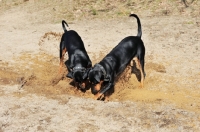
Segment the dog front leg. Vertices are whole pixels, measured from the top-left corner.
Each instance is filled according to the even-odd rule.
[[[107,83],[109,84],[102,89],[96,94],[95,93],[94,99],[96,100],[100,98],[105,92],[114,86],[114,84],[112,83]]]
[[[65,63],[65,64],[69,73],[70,71],[71,73],[70,62],[68,59]]]
[[[60,60],[59,73],[63,72],[62,71],[63,64],[64,56],[67,51],[67,49],[68,48],[64,47],[64,42],[63,40],[60,44]]]

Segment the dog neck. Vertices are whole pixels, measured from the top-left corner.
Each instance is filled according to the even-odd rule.
[[[101,70],[103,73],[105,79],[106,77],[106,72],[103,66],[97,63],[96,66],[98,66]]]

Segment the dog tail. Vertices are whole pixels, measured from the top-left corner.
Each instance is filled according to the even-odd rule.
[[[62,27],[65,33],[66,31],[67,33],[67,30],[65,26],[66,24],[68,28],[68,24],[64,21],[66,20],[62,20]]]
[[[142,34],[141,24],[140,21],[139,17],[135,14],[130,14],[129,17],[133,16],[134,17],[137,19],[138,27],[138,32],[137,36],[141,38]]]

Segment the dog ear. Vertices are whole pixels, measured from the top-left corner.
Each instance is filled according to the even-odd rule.
[[[83,75],[83,80],[87,79],[89,73],[91,69],[92,68],[88,68],[88,70],[87,68]]]
[[[73,79],[73,77],[72,72],[70,72],[65,76],[72,79]]]
[[[93,62],[89,61],[87,67],[87,68],[91,68],[92,67],[92,63]]]
[[[95,75],[94,77],[98,83],[99,81],[100,83],[100,77],[97,75]]]

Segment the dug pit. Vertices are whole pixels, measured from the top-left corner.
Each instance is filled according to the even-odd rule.
[[[12,93],[16,96],[22,97],[20,90],[24,90],[26,94],[34,94],[44,96],[48,98],[58,99],[61,102],[65,102],[63,95],[68,95],[77,96],[85,98],[93,98],[94,95],[92,95],[90,89],[84,92],[76,89],[71,83],[71,79],[66,78],[66,68],[64,69],[62,74],[58,74],[59,68],[59,56],[56,56],[49,53],[47,49],[48,45],[48,41],[58,43],[61,36],[61,33],[56,33],[50,32],[41,37],[39,43],[41,50],[37,54],[33,54],[25,52],[19,56],[14,58],[16,64],[10,66],[9,62],[0,61],[0,77],[1,75],[0,84],[3,85],[12,85],[17,84],[19,89],[19,93]],[[198,99],[198,94],[194,92],[187,90],[180,86],[176,84],[170,84],[165,80],[172,80],[175,78],[167,75],[167,70],[164,65],[155,63],[150,61],[145,63],[145,70],[147,75],[144,82],[144,89],[139,88],[140,83],[138,77],[138,73],[137,69],[132,69],[133,73],[132,73],[127,80],[126,74],[127,75],[126,71],[131,71],[128,68],[117,81],[114,89],[114,93],[110,96],[109,101],[133,101],[149,103],[163,103],[161,102],[171,103],[175,104],[181,108],[189,109],[195,111],[199,111],[199,106],[194,104],[191,108],[191,103]],[[101,58],[106,55],[104,52],[100,52],[99,57],[95,57],[91,58],[94,63],[100,61]],[[188,95],[192,96],[194,98],[188,98]]]

